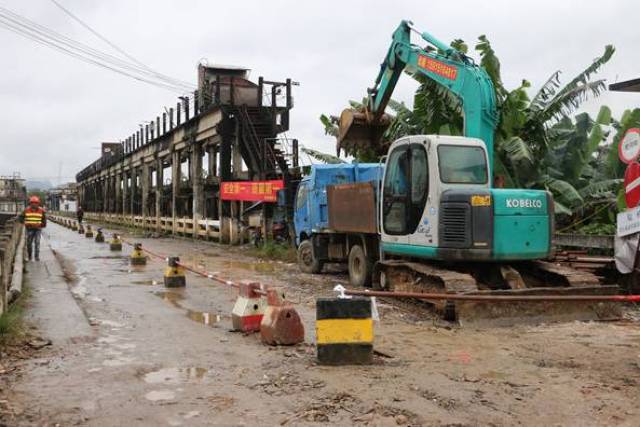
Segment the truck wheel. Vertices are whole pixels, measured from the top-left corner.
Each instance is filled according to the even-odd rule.
[[[362,247],[358,245],[354,245],[349,252],[348,262],[349,278],[352,286],[365,287],[371,287],[372,263],[366,256]]]
[[[315,274],[320,273],[323,267],[323,262],[318,260],[314,258],[313,253],[313,249],[310,240],[306,240],[301,242],[298,248],[297,255],[298,262],[301,270],[306,273],[310,273]]]

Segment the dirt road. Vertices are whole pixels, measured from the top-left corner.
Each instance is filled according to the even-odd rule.
[[[603,323],[573,323],[489,329],[455,328],[434,324],[429,314],[413,307],[379,302],[380,320],[376,325],[375,349],[380,351],[373,366],[328,367],[316,365],[313,343],[315,297],[332,295],[331,287],[345,279],[343,275],[310,276],[299,273],[294,265],[265,262],[244,255],[242,249],[186,240],[162,238],[134,238],[158,253],[172,255],[235,280],[250,278],[286,287],[288,299],[294,302],[306,325],[307,343],[296,347],[265,347],[256,336],[229,332],[229,314],[236,296],[234,290],[190,274],[186,290],[166,290],[162,285],[162,261],[151,259],[147,266],[133,270],[128,264],[129,246],[115,256],[105,244],[100,244],[52,223],[43,241],[43,262],[30,267],[30,285],[33,291],[30,315],[40,336],[52,339],[53,345],[39,350],[33,358],[16,362],[18,369],[3,379],[1,398],[14,414],[2,413],[5,425],[81,425],[96,426],[129,425],[312,425],[320,422],[335,425],[640,425],[640,323],[633,320]],[[61,316],[74,322],[57,321]]]

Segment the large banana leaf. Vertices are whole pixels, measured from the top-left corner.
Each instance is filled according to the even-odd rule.
[[[603,80],[590,81],[592,75],[598,71],[601,67],[609,61],[616,49],[611,45],[607,45],[603,54],[597,58],[585,69],[561,89],[556,92],[553,98],[543,103],[544,107],[535,114],[539,120],[545,122],[552,119],[558,119],[576,110],[589,94],[597,96],[606,88]]]
[[[324,130],[326,135],[330,135],[337,138],[339,133],[338,131],[338,127],[330,117],[324,114],[320,115],[320,120],[324,127]]]
[[[600,95],[606,89],[605,80],[598,80],[577,85],[570,90],[559,93],[539,112],[535,114],[536,119],[543,122],[546,122],[553,119],[558,120],[570,114],[579,108],[582,103],[588,99],[589,95],[596,97]]]
[[[480,53],[480,64],[485,70],[493,82],[498,97],[501,97],[507,93],[503,85],[501,78],[501,67],[500,62],[495,53],[489,41],[485,35],[481,35],[478,39],[475,49]]]
[[[596,197],[600,194],[605,193],[612,193],[617,194],[622,185],[623,179],[608,179],[606,180],[598,181],[585,186],[580,189],[579,192],[583,199],[587,199],[592,197]]]
[[[610,125],[612,121],[612,114],[611,110],[608,106],[604,105],[603,104],[600,109],[598,114],[596,118],[596,122],[599,124],[604,125]]]
[[[533,98],[530,104],[530,108],[534,110],[540,110],[544,108],[549,100],[552,99],[560,85],[559,76],[561,72],[558,70],[553,73],[541,87]]]
[[[335,156],[304,147],[301,147],[301,151],[309,156],[314,159],[322,163],[331,164],[340,164],[347,163],[346,161]]]
[[[571,215],[573,211],[560,202],[554,199],[554,206],[555,214],[562,215]]]
[[[571,184],[564,180],[556,179],[546,176],[542,184],[547,190],[552,192],[554,199],[572,211],[582,205],[585,202],[580,194]]]
[[[535,161],[533,154],[530,149],[529,145],[518,136],[513,136],[502,143],[501,149],[503,149],[507,158],[512,165],[514,165],[518,175],[528,174],[534,166]]]

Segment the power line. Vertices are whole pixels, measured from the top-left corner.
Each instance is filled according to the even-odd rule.
[[[122,68],[151,77],[156,78],[156,76],[139,66],[93,48],[56,32],[50,29],[0,6],[0,15],[6,19],[28,31],[55,43],[64,45],[81,53]],[[166,83],[181,88],[183,91],[187,86],[184,84],[180,84],[164,81]],[[192,85],[187,88],[192,90]]]
[[[52,48],[70,56],[74,57],[84,62],[99,66],[110,70],[125,76],[133,78],[139,81],[154,85],[174,92],[175,93],[182,93],[182,91],[174,86],[147,79],[110,66],[100,62],[86,57],[63,47],[50,42],[43,38],[29,33],[9,23],[2,21],[2,17],[0,15],[0,25],[13,32],[47,47]]]
[[[142,67],[90,47],[21,16],[5,8],[0,7],[0,24],[11,31],[22,36],[81,60],[116,72],[123,75],[179,93],[183,93],[187,88],[187,83],[174,83],[175,79],[164,77],[159,77],[156,72],[149,71]],[[189,84],[188,89],[194,88]]]
[[[98,32],[68,9],[55,0],[49,0],[53,3],[66,14],[108,45],[128,59],[132,61],[147,70],[151,72],[158,77],[165,78],[169,81],[190,87],[195,87],[189,83],[170,77],[158,72],[145,64],[125,51],[117,45]]]

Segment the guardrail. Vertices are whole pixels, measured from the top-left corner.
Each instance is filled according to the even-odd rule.
[[[553,242],[555,246],[582,248],[607,249],[612,251],[614,248],[614,235],[595,235],[573,234],[556,234],[554,237]]]
[[[0,220],[0,314],[4,313],[8,307],[20,294],[22,290],[22,275],[24,267],[24,228],[22,224],[18,222],[16,216],[3,216]]]
[[[88,221],[127,226],[153,231],[164,232],[187,236],[194,236],[194,226],[196,229],[196,235],[202,239],[220,240],[220,220],[204,219],[196,221],[190,218],[175,218],[175,220],[171,217],[151,217],[101,213],[85,213],[84,220]],[[54,212],[53,215],[75,219],[75,215],[70,213]]]

